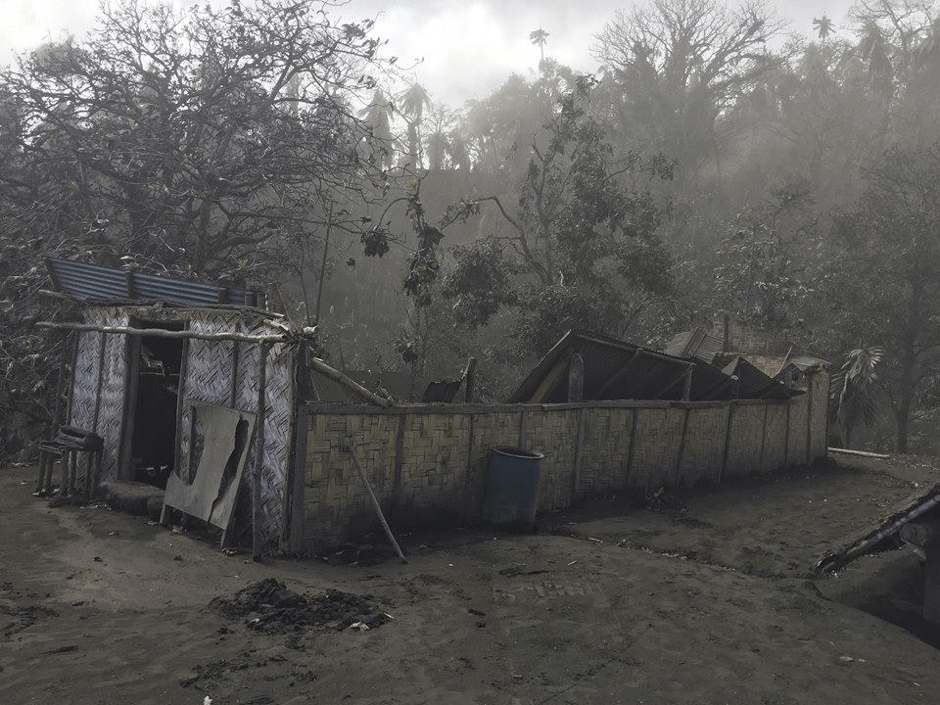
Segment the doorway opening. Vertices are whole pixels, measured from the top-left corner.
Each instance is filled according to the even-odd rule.
[[[184,345],[184,339],[142,335],[136,337],[137,380],[133,414],[133,427],[130,450],[130,467],[132,480],[165,488],[168,476],[173,471],[175,461],[178,400]],[[183,323],[135,321],[131,324],[138,328],[183,331]]]

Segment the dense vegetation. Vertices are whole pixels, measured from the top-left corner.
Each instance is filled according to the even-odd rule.
[[[329,4],[259,0],[179,13],[157,2],[120,0],[104,9],[96,29],[86,38],[40,46],[0,74],[0,453],[17,451],[49,420],[61,341],[34,327],[63,305],[39,294],[47,285],[40,258],[51,255],[190,277],[277,285],[291,315],[319,326],[323,348],[340,367],[409,370],[413,376],[454,374],[471,354],[480,359],[481,390],[497,398],[569,327],[591,328],[651,345],[727,310],[832,360],[839,379],[833,420],[845,436],[856,438],[860,421],[890,423],[878,433],[907,451],[915,420],[932,417],[940,401],[940,123],[940,18],[929,0],[865,0],[848,28],[817,19],[812,40],[788,38],[785,26],[760,2],[727,8],[715,0],[655,0],[599,25],[593,49],[600,71],[585,77],[552,60],[552,35],[540,28],[529,36],[540,57],[538,78],[511,77],[488,97],[456,109],[440,104],[383,56],[378,26],[333,23]]]

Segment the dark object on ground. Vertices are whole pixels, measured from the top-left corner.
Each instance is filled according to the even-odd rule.
[[[233,621],[244,619],[247,627],[268,633],[284,633],[314,626],[334,627],[338,631],[359,623],[373,629],[389,621],[389,617],[371,596],[361,596],[336,590],[328,590],[322,594],[307,596],[288,590],[285,584],[272,578],[268,578],[252,584],[241,590],[231,599],[219,597],[213,599],[209,605]]]
[[[160,502],[161,507],[164,493],[161,489],[145,483],[127,481],[101,482],[98,488],[101,496],[111,509],[140,516],[148,516],[148,502]]]
[[[650,511],[661,512],[675,511],[685,515],[688,511],[688,507],[683,504],[677,497],[666,492],[665,488],[661,487],[656,490],[645,495],[643,503],[644,507]]]

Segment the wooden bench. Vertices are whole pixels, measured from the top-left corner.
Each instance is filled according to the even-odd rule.
[[[58,494],[64,496],[75,493],[75,488],[79,453],[85,454],[84,493],[89,499],[96,490],[100,477],[104,440],[95,433],[63,424],[53,440],[40,442],[40,452],[39,473],[34,496],[44,496],[52,493],[52,468],[55,458],[61,461],[61,473]]]

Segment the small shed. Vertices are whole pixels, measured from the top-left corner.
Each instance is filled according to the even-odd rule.
[[[164,487],[169,473],[175,471],[185,480],[192,481],[205,438],[200,410],[208,405],[233,409],[254,415],[254,432],[242,441],[248,443],[245,466],[260,474],[261,534],[265,543],[284,540],[289,521],[296,411],[303,394],[306,376],[304,332],[280,315],[263,310],[263,293],[242,288],[221,287],[62,260],[46,261],[57,291],[82,303],[82,322],[50,324],[75,333],[65,422],[103,437],[102,479],[142,481]]]

